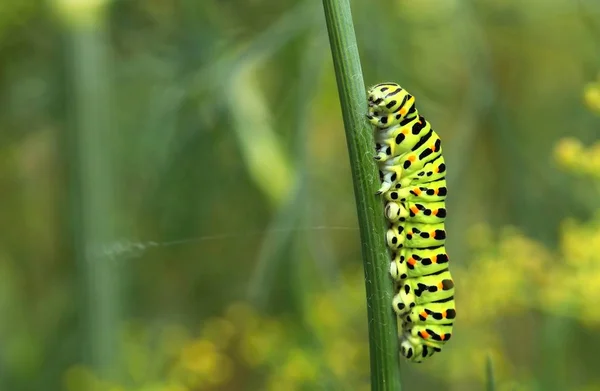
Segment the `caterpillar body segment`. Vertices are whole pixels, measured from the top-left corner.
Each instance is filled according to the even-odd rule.
[[[383,184],[377,194],[381,194],[391,189],[396,190],[420,183],[422,185],[444,179],[446,175],[446,167],[444,158],[441,154],[425,164],[422,169],[413,172],[402,177],[402,168],[397,168],[395,172],[389,174],[389,168],[387,173],[383,172],[380,165],[380,177]]]
[[[392,302],[394,310],[401,316],[405,315],[409,310],[418,305],[426,305],[426,304],[450,299],[454,297],[454,283],[448,269],[439,273],[418,278],[408,278],[402,284]]]
[[[405,201],[404,203],[391,201],[385,205],[385,214],[387,219],[391,222],[404,221],[408,218],[415,222],[431,224],[441,223],[444,221],[446,213],[444,202],[420,203]]]
[[[446,235],[444,223],[429,224],[421,223],[413,223],[399,221],[391,223],[386,234],[386,241],[389,248],[394,251],[402,247],[417,248],[422,248],[435,247],[443,245],[445,241]]]
[[[430,303],[423,305],[414,306],[406,315],[406,320],[409,324],[440,325],[444,325],[451,324],[456,315],[454,300],[450,300],[448,301],[442,301]]]
[[[406,185],[403,187],[395,188],[384,194],[384,199],[387,201],[403,202],[407,201],[411,202],[433,202],[444,201],[447,193],[446,180],[442,178],[432,182],[430,182],[425,186],[417,184],[418,185]]]
[[[445,200],[447,195],[446,178],[446,169],[441,140],[430,124],[417,110],[414,97],[396,83],[380,83],[368,89],[368,120],[374,127],[375,151],[374,158],[378,165],[381,183],[377,193],[381,195],[384,202],[384,214],[388,222],[385,241],[391,253],[390,274],[396,285],[396,294],[392,301],[392,306],[399,318],[402,327],[399,333],[400,353],[411,362],[420,362],[440,351],[451,336],[456,312],[454,298],[454,282],[448,268],[449,261],[445,246],[446,235],[445,224],[446,213]]]
[[[421,249],[403,248],[396,252],[394,257],[390,265],[390,273],[395,281],[400,282],[408,278],[415,278],[440,272],[447,269],[449,260],[444,246],[430,249]]]
[[[415,117],[414,119],[406,121],[402,125],[397,125],[384,131],[381,131],[376,140],[376,152],[375,159],[381,161],[386,161],[392,156],[397,156],[406,153],[416,146],[422,138],[426,137],[431,129],[426,121],[421,117]]]

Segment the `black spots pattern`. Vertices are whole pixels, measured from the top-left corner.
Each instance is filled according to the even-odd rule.
[[[431,138],[433,134],[433,130],[430,130],[428,133],[421,137],[417,143],[411,149],[412,151],[416,151],[418,149],[423,145]],[[419,127],[419,132],[415,133],[414,133],[416,125],[413,128],[413,134],[419,134],[420,130],[422,130],[423,126]]]
[[[433,150],[431,148],[427,148],[419,154],[419,160],[423,160],[424,159],[433,153]]]
[[[455,309],[448,309],[446,312],[446,319],[455,319],[456,315],[456,313]]]
[[[409,160],[405,160],[403,164],[403,169],[407,169],[411,166],[412,162]]]
[[[386,99],[399,93],[402,91],[402,88],[398,88],[393,91],[389,93],[385,96]],[[392,105],[391,107],[393,107]]]
[[[390,198],[393,200],[397,200],[398,198],[398,193],[396,192],[391,192],[390,194]]]
[[[399,109],[405,106],[405,104],[406,104],[409,97],[409,96],[407,93],[403,98],[401,103],[399,107]]]
[[[449,261],[447,254],[443,253],[444,254],[438,254],[436,257],[436,262],[439,264],[446,263],[450,262]]]
[[[447,194],[447,188],[445,187],[440,187],[438,190],[438,195],[442,196],[446,196]]]
[[[444,319],[444,317],[442,313],[436,312],[434,312],[430,314],[435,320],[440,320]]]
[[[423,293],[429,289],[430,288],[426,285],[422,283],[418,283],[417,286],[417,287],[414,292],[417,297],[420,297]],[[432,288],[436,288],[436,289],[438,288],[434,287]]]
[[[417,135],[420,134],[420,133],[426,125],[427,123],[423,120],[418,121],[420,122],[416,122],[412,129],[412,133],[413,135]]]
[[[396,100],[391,100],[390,102],[386,104],[386,108],[390,109],[396,105],[397,104]]]
[[[446,234],[445,230],[442,230],[438,229],[434,231],[433,237],[437,240],[443,240],[446,238]]]
[[[401,144],[405,139],[406,137],[403,133],[399,133],[396,137],[395,139],[395,143],[397,144]]]
[[[454,288],[454,284],[453,280],[449,279],[445,279],[443,280],[442,281],[442,289],[445,290],[450,290]]]
[[[443,163],[441,163],[438,168],[438,172],[441,173],[442,173],[446,171],[446,165]]]

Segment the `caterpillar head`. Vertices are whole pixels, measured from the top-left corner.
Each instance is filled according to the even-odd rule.
[[[368,91],[368,112],[367,117],[371,124],[379,128],[385,129],[400,123],[406,118],[415,114],[415,98],[397,84],[395,83],[381,83],[371,87]]]

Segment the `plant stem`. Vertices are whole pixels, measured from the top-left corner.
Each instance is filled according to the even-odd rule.
[[[495,385],[494,369],[492,359],[490,355],[488,355],[486,361],[486,391],[495,391],[496,388]]]
[[[362,247],[364,266],[368,315],[372,391],[401,390],[399,370],[399,355],[396,318],[391,307],[392,295],[392,282],[388,272],[390,259],[384,240],[386,230],[384,222],[381,198],[375,195],[379,182],[376,165],[372,157],[374,153],[374,144],[371,128],[366,119],[367,106],[365,89],[350,8],[349,0],[323,0],[325,14],[342,111],[352,172]]]

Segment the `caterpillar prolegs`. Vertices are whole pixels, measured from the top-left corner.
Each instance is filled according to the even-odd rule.
[[[445,176],[446,170],[440,139],[429,123],[416,109],[414,97],[396,83],[380,83],[368,89],[368,119],[374,127],[375,147],[375,156],[380,172],[381,186],[377,193],[382,195],[385,203],[384,214],[388,222],[388,228],[385,239],[391,254],[390,273],[395,283],[396,293],[392,305],[401,322],[400,341],[400,353],[411,362],[420,362],[438,352],[451,337],[454,318],[456,314],[454,298],[454,283],[448,268],[448,258],[445,247],[446,232],[444,223],[446,216],[445,202],[447,191]]]

